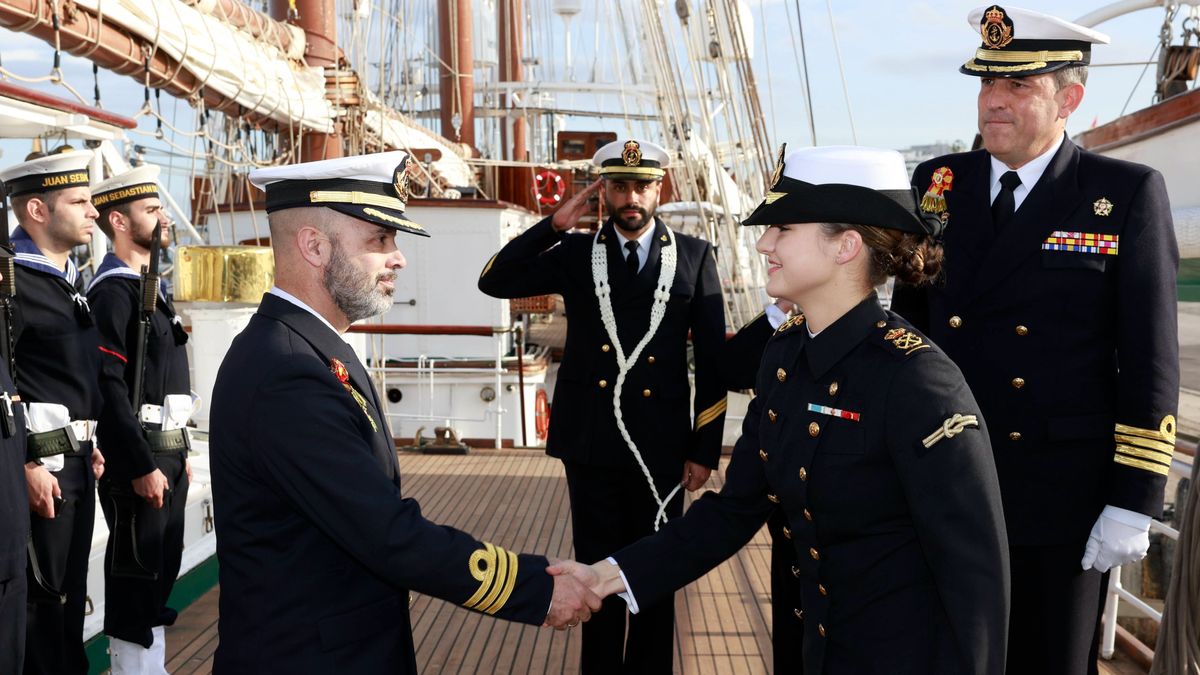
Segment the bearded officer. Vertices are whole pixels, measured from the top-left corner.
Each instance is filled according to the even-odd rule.
[[[358,356],[341,337],[352,323],[389,310],[396,276],[406,262],[395,241],[398,232],[427,237],[425,229],[405,216],[408,156],[400,151],[255,170],[249,180],[264,189],[275,262],[275,284],[244,331],[234,341],[220,369],[213,392],[211,453],[221,590],[219,636],[214,673],[416,673],[409,614],[410,589],[505,619],[534,624],[573,625],[599,607],[598,599],[571,577],[549,577],[545,557],[513,553],[422,517],[418,503],[403,497],[394,441],[377,394]]]
[[[94,523],[95,482],[103,472],[103,458],[92,443],[103,400],[99,387],[99,338],[70,253],[74,247],[90,242],[97,212],[91,203],[88,168],[94,153],[63,148],[47,156],[39,156],[0,172],[19,226],[12,235],[19,295],[15,323],[15,381],[26,412],[28,431],[26,478],[31,514],[32,544],[30,551],[25,673],[81,674],[89,669],[82,639],[87,571]]]
[[[478,282],[480,290],[494,297],[513,298],[552,293],[562,293],[570,318],[563,359],[556,381],[547,453],[564,461],[571,503],[575,554],[580,561],[591,563],[655,530],[664,519],[682,513],[682,496],[677,488],[700,489],[718,463],[727,393],[717,368],[725,331],[724,308],[712,247],[708,242],[670,230],[655,216],[669,155],[659,146],[636,138],[605,144],[592,159],[602,178],[567,201],[558,211],[511,241],[487,263]],[[583,631],[582,672],[671,672],[673,649],[673,599],[669,596],[629,617],[626,641],[626,608],[618,599],[609,600]],[[587,199],[600,190],[610,219],[595,234],[569,233],[589,207]],[[687,347],[689,332],[694,346],[695,380],[694,406],[690,397]]]
[[[1176,287],[1178,253],[1163,176],[1151,168],[1086,152],[1064,137],[1065,123],[1082,101],[1092,44],[1109,42],[1106,35],[1056,18],[1019,8],[992,6],[973,10],[968,21],[984,40],[960,72],[979,78],[978,115],[984,149],[936,158],[917,167],[912,181],[923,193],[922,208],[946,222],[944,279],[923,292],[899,288],[895,309],[917,320],[961,368],[986,417],[997,464],[1011,548],[1012,596],[1008,673],[1097,673],[1098,618],[1109,568],[1138,561],[1148,552],[1150,519],[1159,515],[1175,442],[1179,377]]]
[[[93,187],[93,203],[100,213],[99,226],[112,241],[113,251],[105,256],[87,292],[98,325],[103,368],[100,380],[105,400],[98,437],[106,453],[106,472],[98,487],[102,510],[111,532],[121,526],[118,514],[131,513],[136,524],[136,564],[119,564],[120,557],[131,551],[115,551],[119,537],[110,535],[105,563],[105,606],[104,631],[109,639],[113,675],[165,673],[165,627],[173,624],[178,613],[165,605],[180,569],[189,478],[185,424],[192,408],[186,334],[166,293],[165,282],[159,282],[155,307],[144,341],[138,342],[142,313],[142,267],[149,265],[152,250],[169,242],[168,220],[158,193],[158,166],[144,165],[111,177]],[[131,400],[138,376],[142,382],[140,401]]]

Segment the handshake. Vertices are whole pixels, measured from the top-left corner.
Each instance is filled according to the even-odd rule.
[[[572,560],[553,560],[546,572],[554,577],[554,586],[551,606],[544,625],[560,630],[574,627],[582,621],[589,620],[593,612],[599,610],[602,599],[627,590],[616,565],[603,560],[591,565],[585,565]]]

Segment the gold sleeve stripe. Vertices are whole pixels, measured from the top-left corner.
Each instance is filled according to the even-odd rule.
[[[1120,434],[1115,434],[1115,439],[1118,445],[1125,444],[1156,451],[1169,455],[1173,455],[1175,447],[1173,443]]]
[[[496,547],[497,559],[496,573],[490,589],[486,596],[474,608],[482,612],[494,613],[499,607],[493,607],[509,580],[509,567],[510,557],[504,549]]]
[[[1175,426],[1175,419],[1171,414],[1163,417],[1158,429],[1145,429],[1126,425],[1118,423],[1115,426],[1115,433],[1120,434],[1140,437],[1169,443],[1173,446],[1176,439]]]
[[[723,397],[720,401],[706,409],[697,416],[695,426],[696,431],[714,421],[726,412],[727,406],[727,397]]]
[[[1159,474],[1164,476],[1169,474],[1169,467],[1137,459],[1130,458],[1123,455],[1117,455],[1113,458],[1116,463],[1144,470],[1148,472]]]
[[[1169,467],[1172,460],[1172,456],[1157,452],[1119,444],[1115,447],[1117,452],[1127,456],[1137,457],[1155,462]]]
[[[474,610],[491,586],[496,573],[496,548],[491,544],[485,542],[485,549],[476,550],[471,555],[468,562],[469,572],[473,578],[482,583],[477,590],[463,605]]]
[[[489,272],[493,265],[498,255],[498,252],[489,259],[480,275],[481,278]]]
[[[518,574],[518,570],[519,560],[516,554],[509,551],[504,551],[509,560],[507,577],[500,595],[492,605],[484,610],[488,614],[494,614],[501,609],[507,602],[513,592]]]

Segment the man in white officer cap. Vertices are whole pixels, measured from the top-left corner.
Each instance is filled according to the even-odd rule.
[[[1109,568],[1139,560],[1146,554],[1151,517],[1159,515],[1174,446],[1179,379],[1176,288],[1178,254],[1164,181],[1153,168],[1087,153],[1064,136],[1065,122],[1082,101],[1092,45],[1108,43],[1107,35],[1030,10],[992,5],[974,10],[967,20],[983,41],[960,71],[979,78],[978,119],[984,150],[930,159],[916,169],[912,182],[923,193],[922,208],[946,222],[944,279],[921,292],[898,288],[894,308],[920,325],[961,367],[986,416],[998,470],[1010,543],[1013,596],[1009,637],[1008,673],[1096,673],[1097,623]]]
[[[26,476],[31,516],[32,544],[30,551],[25,673],[86,673],[88,666],[82,640],[87,570],[94,522],[95,482],[103,473],[103,458],[92,442],[103,401],[99,386],[99,337],[80,287],[79,273],[69,255],[74,247],[90,242],[97,212],[91,204],[88,168],[94,153],[63,147],[48,155],[36,157],[0,172],[19,226],[13,234],[18,305],[14,345],[15,381],[25,410],[28,430]]]
[[[249,180],[264,190],[275,263],[275,284],[246,328],[233,343],[219,371],[213,393],[211,455],[221,588],[219,637],[214,669],[223,672],[351,673],[416,672],[409,614],[410,589],[505,619],[564,627],[588,618],[600,600],[570,576],[549,577],[546,557],[512,552],[424,519],[416,502],[403,498],[394,440],[376,392],[358,356],[341,337],[352,323],[390,309],[396,276],[406,262],[395,241],[397,232],[428,236],[423,227],[406,217],[409,160],[405,152],[391,152],[255,170]]]
[[[723,299],[710,243],[669,229],[655,215],[670,154],[652,142],[627,138],[602,146],[592,159],[602,178],[565,202],[556,212],[511,241],[488,262],[479,279],[479,289],[493,297],[512,298],[560,292],[571,318],[555,393],[546,453],[563,460],[571,502],[575,556],[590,564],[656,530],[664,519],[682,513],[680,486],[695,491],[705,483],[719,459],[727,392],[718,370],[725,328]],[[673,600],[670,596],[627,617],[624,603],[612,598],[583,630],[582,673],[671,673],[673,648]],[[568,233],[591,208],[587,200],[600,190],[609,218],[597,233]],[[694,346],[695,397],[689,396],[688,333]]]
[[[165,674],[165,626],[172,625],[178,613],[166,605],[180,568],[188,487],[188,439],[184,427],[192,408],[186,334],[162,283],[148,291],[156,298],[150,320],[139,342],[145,297],[141,270],[151,262],[152,252],[169,244],[169,221],[159,195],[159,166],[143,165],[113,176],[93,186],[93,202],[100,214],[98,224],[112,242],[113,251],[105,256],[87,292],[100,334],[103,367],[100,380],[105,400],[98,436],[106,455],[106,471],[98,486],[102,511],[110,529],[105,560],[105,603],[104,632],[109,638],[112,674]]]

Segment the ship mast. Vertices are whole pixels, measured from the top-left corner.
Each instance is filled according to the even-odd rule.
[[[438,0],[439,63],[441,114],[441,135],[475,149],[474,94],[471,0]]]
[[[271,0],[270,9],[272,18],[278,21],[292,23],[303,30],[306,38],[304,59],[307,66],[325,69],[328,82],[332,70],[335,75],[343,56],[337,45],[337,32],[335,0]],[[313,132],[305,133],[301,140],[299,162],[344,157],[343,124],[340,119],[334,121],[333,131],[329,133]]]

